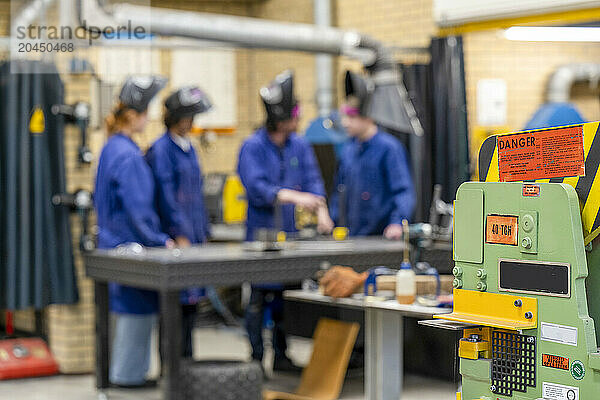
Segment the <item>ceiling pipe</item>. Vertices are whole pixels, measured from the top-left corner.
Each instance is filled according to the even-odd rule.
[[[326,54],[317,54],[315,58],[316,94],[316,101],[319,116],[325,118],[329,116],[333,109],[334,96],[333,89],[334,78],[333,67],[333,56]],[[313,0],[313,9],[315,26],[320,27],[330,27],[332,18],[331,11],[331,0]]]
[[[254,18],[194,12],[152,7],[139,6],[125,3],[117,3],[103,8],[94,0],[80,0],[81,8],[80,22],[85,26],[111,27],[124,26],[143,27],[148,32],[169,36],[177,36],[224,42],[237,45],[241,47],[321,53],[359,57],[365,64],[373,64],[376,60],[376,53],[380,50],[381,44],[354,31],[341,30],[330,27],[316,27],[310,24],[280,22]]]
[[[97,0],[79,0],[79,17],[81,25],[90,31],[94,28],[143,27],[145,31],[159,35],[185,37],[220,42],[239,47],[278,50],[285,50],[350,57],[361,61],[376,84],[372,102],[381,105],[369,116],[383,127],[393,131],[422,135],[423,130],[404,86],[401,75],[390,51],[380,42],[370,37],[351,30],[344,30],[326,26],[317,26],[309,24],[282,22],[254,18],[185,11],[153,7],[138,6],[125,3],[118,3],[105,7],[101,6]]]
[[[569,64],[561,66],[553,72],[548,81],[546,92],[546,96],[547,102],[568,103],[571,89],[575,82],[585,81],[589,81],[597,84],[600,79],[600,64],[596,63],[579,63],[575,64]]]
[[[33,0],[25,5],[11,21],[11,31],[13,38],[17,38],[17,27],[27,27],[42,16],[45,15],[45,12],[48,7],[53,4],[55,0]]]

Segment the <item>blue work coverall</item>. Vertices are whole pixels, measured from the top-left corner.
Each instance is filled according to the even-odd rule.
[[[247,229],[246,240],[253,240],[256,228],[277,228],[289,233],[295,231],[294,205],[289,204],[280,206],[281,221],[275,221],[274,204],[279,190],[283,188],[312,193],[324,197],[325,191],[319,168],[313,150],[305,140],[292,133],[281,148],[270,140],[265,127],[259,129],[244,142],[239,154],[238,173],[245,188],[248,200]],[[254,359],[261,360],[263,355],[262,326],[264,301],[267,294],[274,294],[273,316],[273,346],[276,357],[285,357],[286,343],[282,327],[283,315],[283,302],[281,293],[283,284],[253,286],[250,302],[246,311],[246,326],[253,351],[252,355]]]
[[[203,179],[200,165],[195,151],[192,145],[187,152],[176,144],[171,137],[171,133],[167,132],[151,146],[146,155],[146,159],[152,170],[156,184],[157,206],[163,230],[173,239],[179,236],[184,236],[192,243],[201,243],[206,241],[209,231],[208,222],[203,195]]]
[[[174,239],[180,236],[186,237],[193,245],[206,241],[209,230],[208,222],[203,195],[203,180],[200,165],[195,151],[191,143],[188,149],[181,148],[171,137],[172,133],[168,131],[151,146],[146,155],[146,159],[152,170],[156,185],[156,205],[161,222],[162,230],[166,232]],[[202,288],[192,288],[181,291],[181,301],[184,306],[182,310],[184,338],[183,343],[183,356],[192,357],[192,333],[195,310],[195,305],[204,294]]]
[[[406,151],[402,143],[386,132],[380,130],[368,141],[362,142],[354,138],[349,141],[343,149],[336,179],[336,183],[330,203],[331,218],[339,225],[345,224],[349,230],[350,235],[355,236],[380,235],[389,224],[401,224],[403,219],[410,220],[415,208],[415,194]],[[345,215],[341,216],[340,201],[345,209]],[[341,194],[338,189],[342,184],[345,189]]]
[[[103,149],[99,160],[94,197],[97,214],[97,223],[99,228],[98,241],[99,248],[113,248],[125,243],[138,243],[144,246],[164,246],[169,237],[161,231],[159,218],[154,209],[154,181],[151,170],[144,159],[140,149],[130,138],[119,132],[110,137]],[[158,296],[156,292],[111,283],[109,287],[111,311],[117,313],[117,321],[111,361],[110,378],[112,383],[127,385],[142,384],[149,366],[151,329],[158,309]]]

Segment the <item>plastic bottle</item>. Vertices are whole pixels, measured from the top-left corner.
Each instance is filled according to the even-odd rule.
[[[398,303],[403,304],[413,304],[415,300],[416,296],[416,283],[415,274],[412,268],[410,263],[403,262],[400,269],[397,273],[396,278],[396,299]]]
[[[403,228],[404,248],[404,259],[399,270],[396,275],[396,299],[399,304],[412,304],[415,302],[416,294],[416,278],[410,262],[409,251],[410,247],[409,238],[409,227],[408,222],[406,219],[402,221]]]

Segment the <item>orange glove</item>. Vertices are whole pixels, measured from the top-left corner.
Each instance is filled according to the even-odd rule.
[[[364,283],[368,275],[366,272],[360,274],[356,272],[350,267],[334,266],[326,272],[324,276],[320,280],[320,284],[323,289],[323,294],[329,296],[336,298],[349,297],[359,289]]]

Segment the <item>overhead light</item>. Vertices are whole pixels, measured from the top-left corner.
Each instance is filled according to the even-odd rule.
[[[504,37],[509,40],[522,41],[537,41],[560,42],[600,42],[600,27],[540,27],[518,26],[508,28],[504,32]]]

